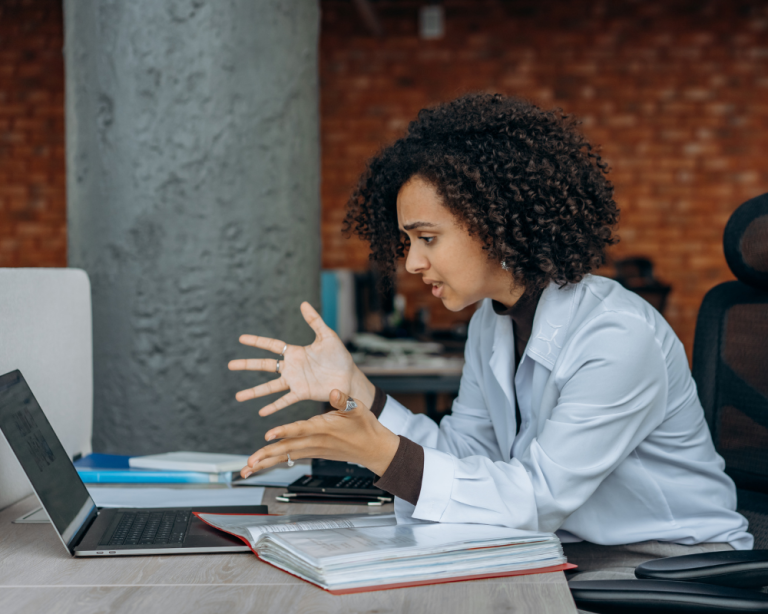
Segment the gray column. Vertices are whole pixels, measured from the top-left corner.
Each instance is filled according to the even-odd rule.
[[[92,283],[94,340],[94,451],[142,454],[179,449],[249,453],[262,446],[264,432],[272,426],[311,415],[318,407],[312,402],[261,419],[256,411],[270,399],[239,404],[234,399],[235,391],[271,379],[264,375],[228,372],[230,358],[269,355],[239,346],[238,335],[247,332],[304,344],[315,338],[298,311],[302,299],[319,306],[320,236],[318,74],[319,9],[316,0],[65,0],[65,33],[69,266],[86,269]]]

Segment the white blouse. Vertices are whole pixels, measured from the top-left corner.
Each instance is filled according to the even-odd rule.
[[[638,296],[605,277],[587,276],[582,282],[561,287],[553,283],[544,290],[536,310],[531,337],[515,373],[513,331],[509,315],[498,316],[487,299],[471,320],[459,395],[439,426],[423,414],[414,414],[389,396],[379,421],[394,432],[424,446],[424,473],[417,506],[397,498],[396,512],[401,520],[491,524],[540,531],[558,531],[562,541],[587,541],[608,546],[655,539],[689,545],[704,542],[727,542],[737,549],[753,548],[745,517],[737,513],[734,482],[724,473],[724,461],[715,451],[682,344],[662,316]],[[521,428],[516,436],[515,391],[520,406]]]

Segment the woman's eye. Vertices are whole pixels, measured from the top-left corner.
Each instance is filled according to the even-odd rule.
[[[427,244],[431,244],[433,241],[435,237],[419,237],[419,239],[423,241]]]

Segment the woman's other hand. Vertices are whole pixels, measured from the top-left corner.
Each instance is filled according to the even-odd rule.
[[[325,324],[320,316],[308,302],[302,302],[300,309],[305,320],[316,333],[316,340],[309,346],[288,345],[282,341],[253,335],[242,335],[239,340],[242,344],[270,351],[279,355],[286,348],[280,361],[279,378],[237,393],[236,398],[240,402],[279,392],[289,390],[287,394],[260,409],[259,414],[264,417],[299,401],[308,400],[328,402],[330,391],[334,389],[344,391],[370,407],[376,389],[354,363],[350,354],[336,333]],[[247,370],[277,373],[277,359],[240,359],[229,362],[229,370]]]
[[[345,412],[349,396],[335,389],[330,393],[330,404],[337,410],[294,423],[273,428],[264,435],[267,441],[281,439],[281,441],[264,447],[253,454],[248,460],[248,465],[241,470],[242,477],[247,477],[253,473],[287,461],[289,453],[291,459],[316,458],[357,463],[382,476],[394,457],[399,445],[399,437],[381,424],[368,408],[359,400],[355,400],[357,407]]]

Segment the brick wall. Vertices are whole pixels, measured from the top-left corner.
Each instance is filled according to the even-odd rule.
[[[446,37],[437,41],[421,41],[417,35],[417,11],[421,3],[410,0],[380,0],[374,3],[386,32],[382,39],[371,36],[349,0],[322,0],[321,74],[324,267],[366,268],[367,246],[339,235],[344,203],[367,158],[383,144],[398,137],[420,108],[472,90],[498,91],[530,98],[546,107],[558,106],[584,119],[583,129],[592,142],[602,144],[622,211],[621,243],[611,251],[614,258],[643,254],[654,258],[658,276],[674,286],[665,314],[691,353],[696,311],[705,292],[713,285],[732,278],[722,255],[721,232],[732,210],[747,198],[768,191],[768,2],[737,0],[670,0],[569,2],[549,0],[446,0]],[[0,266],[63,266],[67,263],[64,161],[62,19],[60,0],[3,0],[0,4]],[[435,325],[446,326],[471,314],[451,314],[438,305],[417,277],[403,275],[400,286],[409,299],[409,309],[429,304]]]
[[[612,258],[646,254],[655,261],[657,276],[673,286],[665,314],[691,354],[696,314],[706,290],[732,277],[722,254],[722,232],[729,215],[742,201],[768,190],[768,2],[670,0],[570,2],[550,0],[445,0],[446,36],[438,41],[421,41],[417,35],[417,11],[422,2],[381,0],[375,4],[386,34],[380,40],[369,34],[350,1],[323,0],[321,72],[324,267],[366,267],[366,245],[342,239],[339,232],[345,200],[366,160],[382,144],[398,137],[420,108],[476,89],[526,97],[545,107],[558,107],[583,118],[583,129],[593,144],[599,144],[610,165],[622,216],[619,245],[612,249]],[[446,325],[458,316],[445,311],[414,276],[404,275],[401,284],[412,306],[432,305],[433,320]]]
[[[66,265],[66,220],[65,185],[63,26],[61,1],[43,0],[1,0],[0,5],[0,267],[17,266],[42,266],[57,267]]]

